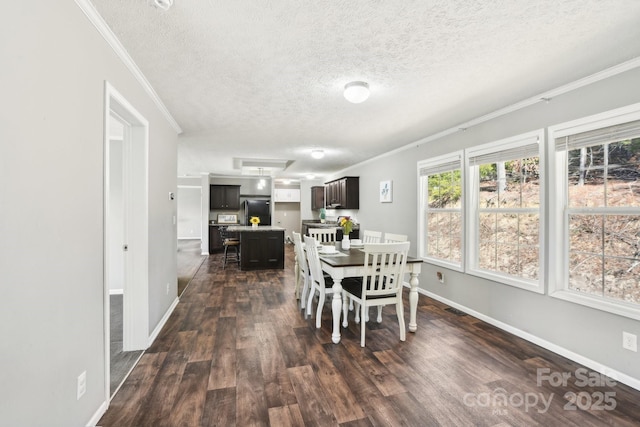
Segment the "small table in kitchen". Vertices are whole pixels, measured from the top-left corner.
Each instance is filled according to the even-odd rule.
[[[323,270],[329,274],[333,280],[333,295],[332,304],[333,326],[332,341],[336,344],[340,342],[340,318],[342,311],[342,289],[341,282],[343,278],[362,276],[364,269],[365,254],[363,249],[359,248],[353,248],[346,250],[341,250],[341,243],[335,243],[336,247],[341,255],[319,255]],[[418,258],[407,257],[406,268],[405,272],[410,275],[409,307],[410,317],[408,328],[410,332],[415,332],[417,328],[416,318],[418,298],[418,276],[421,271],[422,260]]]

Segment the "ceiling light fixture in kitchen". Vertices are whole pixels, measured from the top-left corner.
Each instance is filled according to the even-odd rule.
[[[353,81],[345,85],[344,92],[344,96],[349,102],[356,103],[361,103],[368,99],[370,93],[369,86],[366,82],[360,81]]]
[[[323,158],[325,154],[323,150],[317,149],[311,151],[311,156],[315,159],[319,159]]]

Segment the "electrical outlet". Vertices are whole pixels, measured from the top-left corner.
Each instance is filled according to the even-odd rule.
[[[444,283],[444,274],[441,272],[436,272],[437,279],[440,283]]]
[[[170,288],[170,284],[168,282],[166,285],[166,294],[169,295]]]
[[[78,376],[77,381],[77,400],[78,400],[85,394],[86,390],[86,371],[84,371]]]
[[[623,331],[622,338],[623,336],[623,348],[634,352],[637,352],[637,336],[634,334],[629,333]]]

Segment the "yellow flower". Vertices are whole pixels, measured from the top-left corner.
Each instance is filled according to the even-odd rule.
[[[253,224],[259,224],[260,222],[260,221],[259,217],[253,216],[252,218],[251,216],[250,222]]]
[[[353,226],[353,221],[347,216],[348,217],[344,217],[341,219],[339,224],[343,229],[344,234],[347,235],[351,233]]]

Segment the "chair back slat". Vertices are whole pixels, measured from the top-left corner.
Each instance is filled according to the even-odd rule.
[[[304,273],[308,272],[308,264],[302,241],[301,234],[294,231],[292,233],[295,248],[295,252],[298,264],[298,268]]]
[[[408,236],[406,235],[390,233],[385,233],[384,238],[384,242],[387,243],[395,243],[404,242],[408,241]]]
[[[392,296],[401,291],[403,283],[403,279],[410,242],[403,242],[399,243],[390,243],[364,244],[365,260],[362,294],[364,298],[373,296],[377,297]]]
[[[309,236],[321,243],[325,243],[336,242],[337,228],[310,228],[308,231]]]
[[[365,230],[363,231],[362,242],[365,243],[380,243],[381,241],[382,236],[382,232],[370,230]]]
[[[313,281],[323,288],[325,287],[324,277],[322,269],[317,246],[318,246],[317,240],[312,237],[308,236],[304,236],[304,240],[311,279]]]

